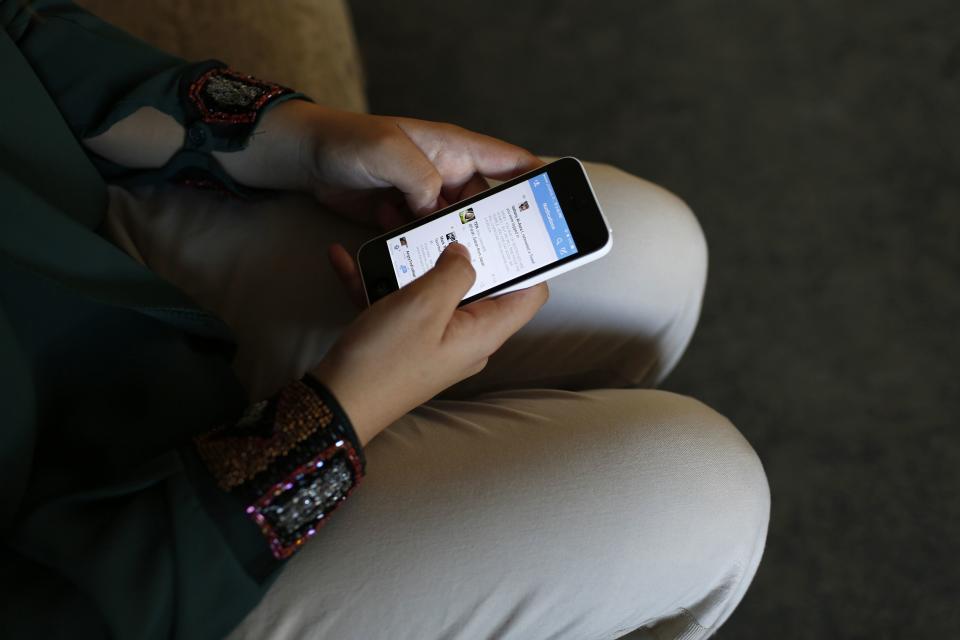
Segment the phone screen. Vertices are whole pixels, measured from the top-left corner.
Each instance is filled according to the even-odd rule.
[[[450,242],[459,242],[468,248],[478,277],[464,299],[578,252],[548,174],[544,171],[523,182],[496,193],[387,240],[388,250],[398,285],[402,288],[433,267],[442,251]]]

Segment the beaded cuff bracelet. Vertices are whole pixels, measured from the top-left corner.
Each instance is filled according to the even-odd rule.
[[[301,380],[291,383],[270,399],[252,405],[236,424],[218,428],[194,438],[198,453],[222,489],[238,493],[247,504],[246,512],[267,539],[274,557],[281,559],[289,557],[325,524],[329,516],[349,496],[365,474],[365,459],[355,432],[336,401],[325,387],[309,375]]]

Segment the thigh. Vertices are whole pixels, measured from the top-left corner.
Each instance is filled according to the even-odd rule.
[[[505,391],[468,401],[436,401],[423,406],[382,433],[367,446],[368,474],[360,488],[308,545],[290,561],[260,604],[232,634],[232,638],[430,639],[435,638],[614,638],[642,626],[662,637],[702,638],[722,622],[741,598],[757,566],[765,538],[769,497],[763,471],[753,451],[729,422],[700,403],[681,396],[653,390],[610,390],[593,392]]]

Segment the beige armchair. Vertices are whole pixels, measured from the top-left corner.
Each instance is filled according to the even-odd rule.
[[[297,89],[325,105],[355,111],[366,111],[362,67],[347,5],[342,0],[284,0],[275,3],[216,0],[139,0],[132,2],[117,0],[79,0],[79,4],[106,20],[160,48],[190,60],[219,58],[238,70]]]

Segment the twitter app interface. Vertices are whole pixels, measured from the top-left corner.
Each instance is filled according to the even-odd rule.
[[[477,279],[464,299],[578,252],[548,175],[544,172],[516,185],[387,240],[388,248],[399,287],[405,286],[433,267],[442,251],[450,242],[460,242],[469,249],[473,266],[477,273]]]

